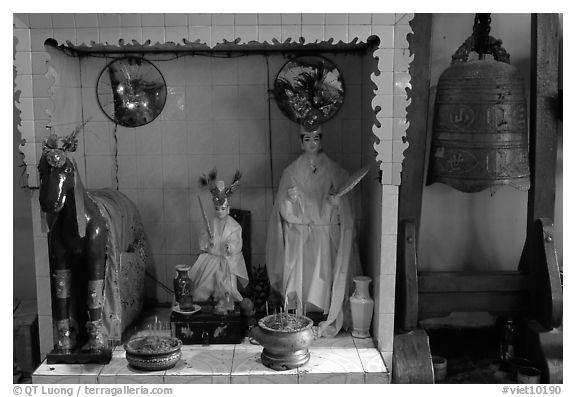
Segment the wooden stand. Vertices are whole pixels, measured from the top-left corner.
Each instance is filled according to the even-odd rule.
[[[407,139],[410,145],[405,154],[402,181],[400,188],[396,313],[397,333],[395,340],[394,357],[399,363],[406,360],[415,368],[426,368],[430,355],[414,348],[411,355],[405,351],[396,351],[396,339],[423,337],[420,333],[412,334],[418,327],[418,320],[446,315],[454,311],[487,312],[523,318],[531,322],[532,341],[538,345],[531,353],[535,361],[541,355],[542,368],[548,371],[542,379],[558,379],[562,371],[562,353],[558,354],[557,344],[562,345],[562,335],[554,329],[562,325],[562,289],[559,270],[555,252],[553,228],[555,191],[555,173],[557,138],[558,98],[558,64],[559,54],[558,25],[558,14],[532,14],[532,61],[530,143],[531,188],[528,194],[527,236],[521,260],[517,271],[493,272],[418,272],[417,237],[419,231],[426,156],[426,133],[428,129],[429,59],[431,15],[417,14],[414,20],[414,36],[411,41],[411,48],[415,56],[411,72],[413,79],[412,105],[407,109],[409,113],[421,115],[410,120],[410,127],[407,131]],[[401,383],[411,380],[394,373],[395,383]],[[554,343],[545,341],[544,334],[555,332]],[[431,379],[424,376],[416,379]]]
[[[65,352],[55,349],[46,356],[46,360],[48,364],[84,364],[93,363],[105,365],[110,362],[112,355],[112,349],[107,349],[97,352],[84,351],[80,349],[77,349],[70,352]]]

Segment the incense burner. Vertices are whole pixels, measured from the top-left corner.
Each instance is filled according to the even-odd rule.
[[[251,336],[259,342],[264,348],[261,355],[262,363],[266,366],[275,370],[286,370],[296,368],[306,364],[309,360],[310,356],[308,348],[314,339],[314,334],[312,328],[313,322],[310,318],[298,315],[282,313],[271,315],[264,317],[258,321],[258,327],[251,328]]]
[[[153,371],[165,370],[173,367],[181,359],[181,349],[182,343],[179,339],[175,338],[159,336],[146,336],[133,339],[124,345],[127,360],[132,367],[140,370]]]

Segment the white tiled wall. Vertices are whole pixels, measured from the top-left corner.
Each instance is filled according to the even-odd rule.
[[[79,164],[85,183],[90,187],[115,186],[118,177],[118,187],[136,202],[144,218],[162,280],[170,281],[174,263],[195,260],[197,231],[201,226],[195,198],[197,176],[216,165],[222,177],[229,179],[237,167],[244,173],[242,188],[232,201],[233,206],[252,210],[252,228],[253,264],[264,263],[263,246],[267,216],[272,204],[274,188],[281,171],[298,154],[297,127],[283,117],[273,101],[270,108],[271,139],[268,134],[267,83],[272,81],[284,61],[280,55],[269,56],[269,72],[263,56],[252,56],[225,60],[202,57],[185,57],[172,61],[155,62],[167,80],[169,93],[166,107],[157,121],[136,129],[115,128],[99,110],[94,94],[95,79],[106,61],[90,58],[79,60],[46,49],[43,42],[48,38],[89,46],[95,43],[118,44],[118,40],[157,43],[200,42],[212,47],[224,40],[283,42],[287,40],[310,42],[366,42],[371,35],[379,37],[379,46],[367,55],[377,59],[377,70],[368,71],[361,56],[340,54],[328,56],[342,69],[347,86],[347,99],[339,115],[325,126],[326,151],[351,171],[372,158],[375,149],[384,190],[370,193],[372,206],[381,204],[381,223],[369,227],[374,233],[368,239],[371,252],[363,265],[374,278],[373,289],[377,304],[373,330],[385,357],[391,356],[392,344],[397,204],[402,158],[407,145],[401,141],[406,132],[405,109],[407,105],[405,89],[409,84],[408,65],[411,60],[406,39],[413,14],[14,14],[16,89],[21,92],[19,101],[22,123],[18,127],[26,143],[22,148],[28,168],[30,186],[38,186],[36,166],[47,125],[52,125],[57,133],[66,134],[89,113],[93,117],[80,139]],[[33,204],[33,210],[38,290],[47,295],[46,246],[40,242],[45,236],[39,206]],[[50,308],[44,307],[41,314],[42,351],[46,353],[51,347]],[[118,148],[117,168],[112,154]],[[362,213],[364,221],[373,214]],[[348,132],[362,130],[361,136]],[[272,149],[272,168],[270,164],[270,145]]]

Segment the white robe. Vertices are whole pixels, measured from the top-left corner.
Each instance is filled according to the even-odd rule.
[[[307,311],[320,311],[328,315],[326,321],[321,323],[319,327],[320,335],[331,337],[336,335],[349,317],[348,308],[348,301],[353,283],[351,278],[360,273],[358,254],[355,241],[354,220],[348,196],[341,197],[340,205],[334,206],[327,201],[328,195],[337,191],[348,178],[348,173],[323,153],[320,152],[315,173],[306,158],[302,155],[285,169],[280,180],[277,197],[268,230],[266,257],[267,270],[272,287],[288,299],[288,308],[295,308],[300,312],[306,302]],[[301,195],[295,202],[289,200],[287,190],[292,187],[297,187]]]
[[[214,237],[214,246],[209,247],[209,237],[207,231],[203,229],[200,238],[200,248],[203,252],[192,267],[190,271],[190,276],[193,281],[193,300],[198,301],[206,301],[212,296],[217,300],[227,293],[237,302],[243,299],[237,288],[237,279],[245,287],[248,283],[248,277],[245,262],[242,253],[242,228],[232,217],[226,216],[224,228],[219,231],[217,218],[213,218],[211,226]],[[225,246],[230,247],[227,254]]]

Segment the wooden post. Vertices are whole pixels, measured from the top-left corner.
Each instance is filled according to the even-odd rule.
[[[430,68],[430,46],[432,14],[416,14],[411,24],[414,33],[408,37],[410,51],[415,57],[409,67],[411,78],[411,89],[407,92],[411,102],[407,109],[407,117],[409,124],[406,134],[406,139],[409,145],[405,153],[402,172],[402,182],[399,188],[398,231],[397,249],[396,302],[396,327],[402,330],[411,330],[417,328],[418,298],[416,248],[416,238],[418,234],[420,223],[426,160],[427,131],[429,106]],[[410,231],[411,236],[406,235],[406,230]]]
[[[528,197],[527,232],[526,241],[520,262],[519,269],[530,274],[532,282],[532,294],[531,298],[532,314],[545,328],[550,329],[559,325],[562,318],[562,296],[558,265],[555,256],[549,253],[555,249],[550,247],[553,242],[552,221],[554,217],[555,187],[555,173],[557,157],[557,133],[559,112],[558,108],[559,102],[558,78],[559,74],[559,19],[558,14],[532,14],[532,57],[530,112],[530,139],[529,158],[531,174],[531,186]]]

